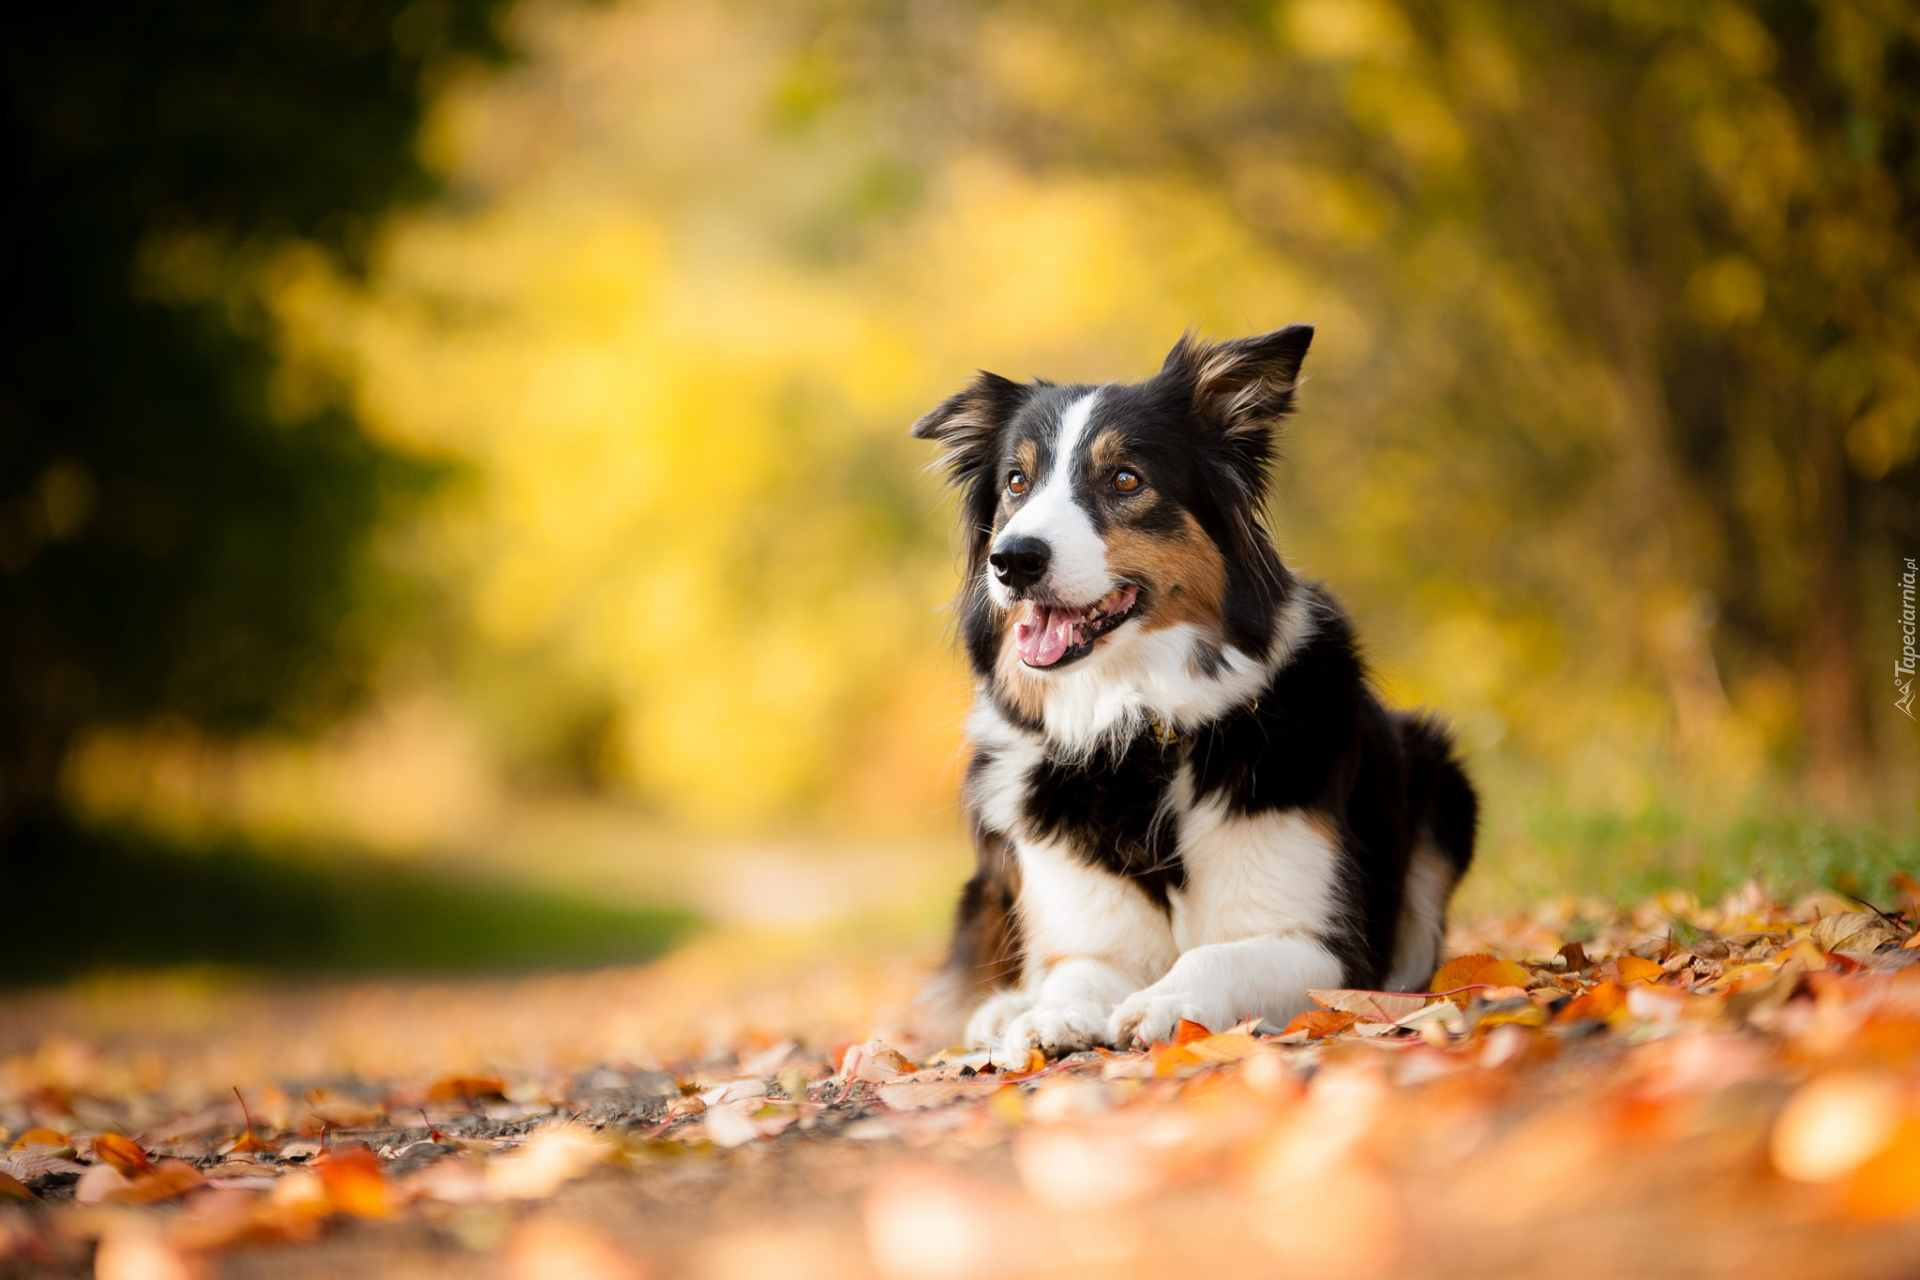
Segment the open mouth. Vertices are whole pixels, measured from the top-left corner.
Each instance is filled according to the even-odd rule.
[[[1127,585],[1115,589],[1092,604],[1075,609],[1034,602],[1028,604],[1026,615],[1016,623],[1014,638],[1015,647],[1024,663],[1035,668],[1058,667],[1091,653],[1096,641],[1122,624],[1133,610],[1139,594],[1137,586]]]

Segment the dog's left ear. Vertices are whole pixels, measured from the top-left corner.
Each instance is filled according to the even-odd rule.
[[[974,381],[915,422],[909,433],[913,438],[937,441],[951,480],[965,486],[981,467],[993,464],[1001,432],[1032,393],[1033,387],[982,370]]]
[[[1202,421],[1224,432],[1229,439],[1244,433],[1258,433],[1262,445],[1271,442],[1266,428],[1291,410],[1301,365],[1315,333],[1312,324],[1293,324],[1272,332],[1214,344],[1198,339],[1191,333],[1182,336],[1164,362],[1162,376],[1178,380],[1189,387],[1193,408]]]

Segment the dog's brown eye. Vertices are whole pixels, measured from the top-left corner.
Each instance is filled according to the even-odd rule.
[[[1127,494],[1134,491],[1142,484],[1139,476],[1131,471],[1122,470],[1117,472],[1113,480],[1114,489]]]
[[[1016,495],[1023,494],[1027,491],[1028,483],[1023,473],[1017,471],[1011,473],[1007,481],[1007,491]]]

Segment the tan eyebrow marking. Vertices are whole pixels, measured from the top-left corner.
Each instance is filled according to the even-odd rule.
[[[1100,478],[1117,469],[1127,461],[1127,452],[1124,441],[1118,433],[1109,429],[1102,432],[1094,441],[1089,450],[1089,460],[1094,478]]]

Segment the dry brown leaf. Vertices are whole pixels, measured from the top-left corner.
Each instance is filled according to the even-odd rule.
[[[891,1046],[877,1038],[849,1048],[842,1062],[841,1077],[876,1084],[887,1083],[917,1070],[915,1065]]]
[[[1325,1008],[1351,1013],[1364,1020],[1386,1022],[1395,1022],[1425,1007],[1429,999],[1421,995],[1346,989],[1309,989],[1306,994]]]
[[[1886,944],[1903,942],[1903,934],[1874,912],[1851,912],[1826,916],[1814,923],[1810,931],[1811,939],[1826,952],[1850,951],[1871,953]]]

